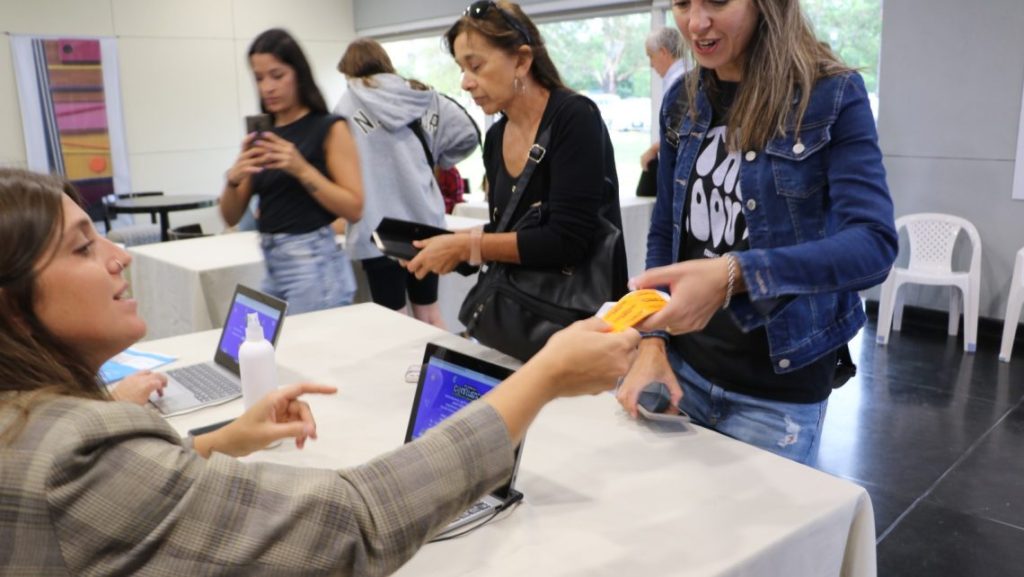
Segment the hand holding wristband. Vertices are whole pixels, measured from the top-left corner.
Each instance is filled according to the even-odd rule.
[[[483,230],[479,226],[470,230],[470,253],[469,264],[471,265],[478,266],[482,264],[482,240]]]

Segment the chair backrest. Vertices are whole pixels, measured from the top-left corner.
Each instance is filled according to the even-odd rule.
[[[910,245],[910,255],[908,268],[912,270],[921,270],[939,273],[952,273],[953,253],[960,230],[966,231],[972,246],[972,255],[970,267],[972,271],[980,266],[981,241],[977,230],[971,222],[958,216],[939,213],[917,213],[901,216],[895,222],[897,231],[906,228]]]

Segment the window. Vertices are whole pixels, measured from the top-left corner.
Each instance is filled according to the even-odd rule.
[[[642,13],[555,22],[538,25],[548,49],[567,86],[595,100],[609,130],[614,148],[621,196],[633,196],[641,173],[640,156],[651,144],[651,127],[654,120],[651,104],[652,71],[645,53],[644,42],[651,30],[651,13]]]
[[[859,71],[865,82],[874,115],[877,121],[878,105],[878,78],[881,42],[882,18],[882,0],[801,0],[802,7],[810,20],[819,39],[829,44],[835,53],[848,65]]]

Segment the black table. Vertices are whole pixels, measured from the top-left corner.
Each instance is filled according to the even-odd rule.
[[[208,195],[172,195],[142,196],[123,198],[107,201],[107,206],[117,213],[159,215],[162,241],[169,240],[168,232],[169,228],[169,213],[175,211],[183,211],[211,207],[218,203],[220,197]]]

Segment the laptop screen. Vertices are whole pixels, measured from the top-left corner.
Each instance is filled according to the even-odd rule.
[[[486,394],[513,373],[510,369],[430,343],[426,350],[406,436],[406,443],[414,440],[470,403]],[[492,493],[500,498],[507,498],[515,476],[515,469],[508,482]],[[516,461],[517,467],[520,447],[516,448]]]
[[[471,402],[483,396],[501,381],[481,373],[432,356],[423,369],[426,373],[424,377],[424,383],[413,425],[412,438],[415,439]]]
[[[283,301],[242,285],[238,285],[224,325],[215,358],[218,363],[238,373],[238,351],[245,338],[248,314],[257,313],[264,336],[268,342],[275,344],[280,331],[281,322],[286,312],[287,304]]]

